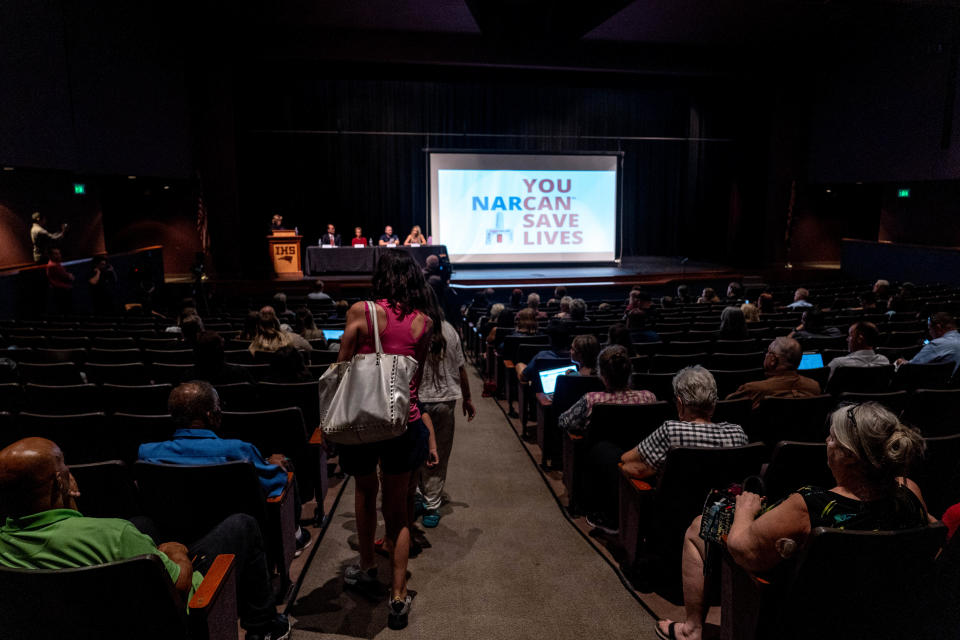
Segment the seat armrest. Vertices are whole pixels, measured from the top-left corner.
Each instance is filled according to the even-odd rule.
[[[582,435],[570,432],[567,432],[566,436],[567,434],[568,439],[574,442],[581,441],[585,439],[585,435]]]
[[[324,443],[323,434],[322,429],[318,426],[313,432],[311,436],[308,441],[308,444],[313,445],[323,445]]]
[[[231,554],[221,554],[216,557],[198,589],[190,600],[188,606],[189,614],[188,619],[191,631],[191,637],[203,640],[238,640],[237,623],[238,616],[235,556]]]
[[[287,472],[287,477],[285,486],[283,490],[279,496],[267,498],[267,503],[282,503],[285,501],[287,494],[291,489],[294,481],[294,474],[291,472]]]
[[[509,369],[513,369],[515,368],[515,364],[512,360],[508,360],[504,359],[503,361],[505,368]]]

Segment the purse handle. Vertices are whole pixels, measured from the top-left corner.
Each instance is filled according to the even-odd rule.
[[[366,302],[368,312],[372,319],[374,338],[375,351],[378,356],[382,355],[382,349],[381,340],[379,334],[377,311],[375,303],[371,301]]]

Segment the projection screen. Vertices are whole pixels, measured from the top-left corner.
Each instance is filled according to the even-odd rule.
[[[440,152],[428,151],[430,186],[430,231],[434,243],[446,245],[452,264],[467,264],[571,262],[606,262],[615,260],[618,219],[619,155],[527,154]]]

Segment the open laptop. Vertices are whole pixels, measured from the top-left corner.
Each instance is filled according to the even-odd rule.
[[[344,329],[330,329],[321,327],[322,332],[323,331],[325,339],[329,342],[341,341]]]
[[[575,364],[571,364],[566,366],[540,371],[539,374],[543,393],[552,399],[555,390],[557,378],[571,371],[576,372],[579,366]]]
[[[824,366],[822,355],[818,352],[812,351],[803,353],[801,361],[797,370],[803,370],[821,368]]]

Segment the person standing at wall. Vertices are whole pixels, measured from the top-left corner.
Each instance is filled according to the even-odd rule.
[[[63,236],[68,227],[65,223],[61,225],[61,230],[55,233],[51,233],[45,228],[47,223],[46,217],[38,211],[32,213],[32,219],[33,223],[30,232],[33,249],[33,260],[38,263],[42,263],[47,257],[49,252]]]

